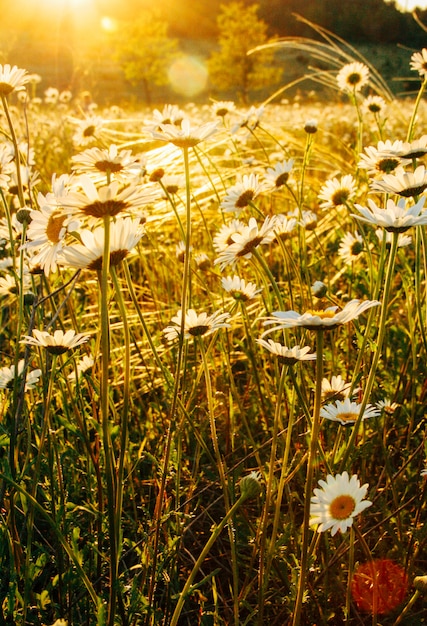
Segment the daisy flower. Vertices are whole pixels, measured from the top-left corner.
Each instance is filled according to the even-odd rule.
[[[79,146],[83,146],[88,144],[98,137],[99,133],[103,126],[104,122],[102,118],[98,116],[89,116],[82,120],[77,118],[71,117],[68,118],[76,128],[73,138],[74,143]]]
[[[68,232],[78,230],[79,226],[78,220],[72,220],[71,216],[62,209],[45,204],[42,204],[38,210],[30,210],[30,216],[31,220],[28,227],[27,236],[29,240],[22,248],[32,251],[32,264],[40,266],[47,276],[52,272],[56,272],[58,261],[61,255],[66,236]],[[40,193],[39,200],[43,198]]]
[[[418,72],[420,76],[424,79],[427,77],[427,49],[423,48],[420,52],[416,52],[412,54],[410,62],[410,69]]]
[[[338,251],[339,256],[340,256],[345,264],[351,264],[357,260],[362,256],[364,248],[363,245],[363,240],[360,234],[357,233],[353,235],[352,233],[347,233],[343,238],[340,243]]]
[[[386,240],[386,247],[390,249],[392,242],[392,237],[393,237],[392,233],[382,229],[378,228],[375,233],[380,243],[382,242],[385,234]],[[399,233],[398,236],[397,246],[400,248],[405,247],[412,244],[412,236],[403,233]]]
[[[75,369],[67,377],[70,381],[74,381],[82,376],[84,373],[92,368],[95,362],[93,357],[88,355],[84,355],[82,359],[78,362]]]
[[[322,281],[315,281],[311,287],[311,292],[315,297],[320,299],[324,297],[327,293],[328,289],[327,285]]]
[[[241,495],[248,499],[257,497],[261,493],[262,489],[262,476],[260,471],[253,470],[247,475],[241,478],[239,482],[239,488]]]
[[[16,66],[12,66],[8,64],[2,65],[0,64],[0,96],[6,96],[15,91],[19,91],[25,88],[25,84],[28,83],[29,75],[25,69],[21,69]]]
[[[381,400],[376,403],[376,407],[381,411],[383,411],[388,415],[393,415],[399,405],[395,402],[390,402],[392,401],[388,398],[384,398],[386,399]]]
[[[283,214],[278,214],[275,219],[274,232],[276,240],[282,239],[287,239],[295,230],[298,224],[298,221],[296,217],[287,216]]]
[[[190,309],[185,313],[184,328],[184,339],[189,339],[192,337],[206,336],[221,328],[230,328],[228,321],[230,314],[217,312],[210,316],[206,313],[197,314],[194,309]],[[165,338],[169,341],[173,341],[180,336],[182,323],[182,312],[180,309],[175,317],[171,318],[172,325],[167,327],[163,331]]]
[[[318,197],[321,202],[321,208],[325,209],[344,206],[355,197],[356,191],[357,189],[355,180],[352,175],[346,175],[340,178],[342,179],[335,178],[326,182],[320,190]]]
[[[368,489],[368,483],[361,486],[358,478],[355,474],[350,478],[345,470],[342,474],[337,474],[335,477],[329,474],[325,481],[321,480],[318,483],[320,487],[313,490],[315,495],[311,498],[310,513],[310,525],[317,526],[316,531],[320,533],[331,529],[331,535],[333,536],[339,531],[343,533],[352,526],[354,517],[373,504],[368,500],[364,500]]]
[[[243,208],[247,206],[263,191],[264,187],[259,181],[257,174],[251,174],[249,175],[244,175],[240,181],[239,181],[227,191],[226,195],[220,205],[221,209],[226,212],[233,212],[239,215]]]
[[[206,123],[198,127],[192,127],[189,119],[186,118],[182,120],[180,127],[173,124],[159,124],[159,131],[155,130],[151,131],[154,138],[171,143],[177,147],[186,148],[194,147],[218,131],[218,127],[216,122],[212,122]]]
[[[364,222],[379,226],[390,232],[403,233],[413,226],[422,225],[427,224],[427,212],[422,212],[424,204],[425,197],[422,197],[417,203],[406,209],[406,201],[403,197],[396,204],[392,199],[388,199],[386,205],[385,209],[378,207],[371,199],[367,199],[368,207],[364,207],[358,204],[354,204],[355,208],[361,215],[352,214],[352,216]]]
[[[21,378],[24,372],[25,360],[21,359],[18,363],[17,376],[15,372],[15,365],[8,367],[2,367],[0,370],[0,389],[13,389],[14,383],[16,377]],[[25,391],[35,388],[39,380],[42,373],[41,369],[34,369],[34,370],[26,372]]]
[[[211,261],[209,257],[206,253],[198,253],[194,255],[194,260],[198,269],[202,271],[207,271],[211,266]]]
[[[182,122],[185,117],[185,113],[175,105],[166,104],[161,111],[158,109],[154,109],[153,114],[153,120],[147,122],[148,125],[153,126],[158,130],[158,129],[161,124],[168,125],[175,125],[180,126]]]
[[[59,90],[54,87],[50,87],[44,91],[44,102],[47,104],[53,104],[53,105],[57,104],[59,97]]]
[[[381,96],[375,95],[370,95],[365,98],[363,102],[362,107],[364,111],[372,113],[376,116],[384,112],[387,106],[386,101]]]
[[[338,400],[334,403],[328,404],[321,408],[320,412],[320,416],[326,419],[339,422],[342,425],[348,425],[356,422],[359,418],[361,405],[353,401],[348,396],[343,400]],[[362,420],[365,420],[372,417],[376,417],[380,415],[380,410],[375,406],[368,404],[364,410]]]
[[[422,157],[427,154],[427,135],[424,135],[418,139],[411,142],[406,142],[402,144],[401,150],[401,154],[402,158],[408,159],[408,161]]]
[[[261,118],[265,111],[265,107],[263,106],[258,107],[252,106],[250,108],[240,121],[235,124],[231,129],[231,133],[234,134],[241,128],[247,128],[251,131],[255,130],[259,124]]]
[[[244,302],[254,299],[258,294],[262,292],[262,288],[257,288],[256,284],[249,282],[247,282],[236,275],[232,277],[226,277],[222,278],[221,282],[223,289],[235,299]]]
[[[299,361],[307,361],[316,360],[316,353],[310,353],[311,348],[306,346],[302,348],[299,345],[289,348],[281,344],[270,339],[269,340],[257,339],[256,342],[267,350],[272,354],[278,357],[279,362],[285,365],[292,365]]]
[[[276,164],[274,168],[269,167],[266,171],[265,179],[270,186],[277,189],[281,187],[287,183],[294,164],[294,159],[289,159],[288,161],[284,161]]]
[[[364,154],[360,154],[360,160],[358,164],[359,168],[367,170],[368,174],[373,176],[389,174],[395,171],[397,168],[410,163],[410,160],[402,157],[403,142],[399,141],[391,143],[388,139],[385,143],[381,141],[376,146],[369,146],[364,149]]]
[[[105,230],[103,226],[99,226],[93,230],[85,229],[80,231],[79,236],[82,242],[81,244],[64,246],[63,251],[64,264],[68,266],[80,269],[97,270],[101,270],[103,262],[105,234]],[[144,233],[143,229],[140,224],[140,219],[126,218],[119,218],[110,224],[110,265],[115,266],[122,262],[131,252],[134,247],[138,244]]]
[[[286,328],[302,327],[311,330],[328,330],[349,322],[357,318],[358,316],[374,306],[380,305],[380,302],[366,300],[362,302],[356,298],[346,303],[342,311],[337,311],[338,307],[336,306],[329,307],[324,310],[310,310],[302,314],[292,310],[286,311],[274,311],[272,317],[267,318],[263,325],[278,324],[263,334],[263,335]]]
[[[15,300],[19,292],[19,287],[20,285],[18,279],[10,274],[6,274],[5,276],[0,277],[0,297],[4,297],[10,300]],[[25,271],[23,278],[23,291],[25,295],[31,293],[31,280],[29,275]]]
[[[214,237],[213,244],[214,248],[217,252],[221,252],[233,243],[234,243],[232,237],[235,233],[239,233],[246,228],[246,224],[242,221],[237,219],[234,219],[227,223],[228,224],[223,224],[218,232]]]
[[[350,396],[351,383],[345,382],[341,375],[333,375],[330,381],[326,378],[323,378],[321,385],[321,390],[322,398],[323,402],[328,402],[332,400],[344,400]],[[353,390],[352,395],[357,393],[359,391],[359,387]]]
[[[371,190],[375,192],[396,194],[405,197],[415,197],[422,193],[427,187],[427,173],[424,165],[420,165],[412,172],[405,171],[403,167],[397,168],[394,173],[385,175],[381,180],[373,181],[371,185]]]
[[[127,182],[144,169],[141,162],[141,156],[137,155],[133,155],[131,150],[119,150],[115,144],[111,144],[108,149],[101,149],[96,147],[90,148],[78,154],[71,157],[72,163],[72,169],[79,174],[86,173],[95,177],[95,181],[107,177],[108,181],[113,180],[118,180],[122,182]]]
[[[81,345],[89,339],[90,335],[89,333],[77,333],[73,330],[69,330],[65,332],[61,330],[54,331],[53,335],[46,331],[41,331],[34,328],[32,336],[24,336],[24,339],[19,342],[21,343],[36,347],[43,347],[50,353],[56,355],[60,355]]]
[[[211,109],[214,115],[223,118],[227,115],[235,111],[235,105],[233,101],[216,101],[212,104]]]
[[[234,265],[239,258],[250,258],[255,250],[259,245],[271,243],[274,238],[274,232],[275,216],[267,217],[261,227],[259,227],[255,218],[250,218],[248,226],[242,228],[242,230],[231,235],[230,239],[234,242],[223,250],[215,260],[213,264],[219,264],[222,271],[228,265]]]
[[[114,217],[123,212],[130,213],[140,213],[141,207],[150,203],[158,197],[157,191],[151,188],[147,188],[141,185],[128,185],[127,187],[120,189],[120,183],[116,180],[107,185],[97,188],[89,176],[83,174],[78,180],[83,191],[70,192],[63,200],[63,206],[85,216],[96,218],[102,218],[106,216]]]
[[[349,92],[353,93],[358,92],[368,83],[369,77],[369,68],[361,62],[353,62],[344,66],[339,72],[337,76],[337,83],[340,90],[344,92]]]

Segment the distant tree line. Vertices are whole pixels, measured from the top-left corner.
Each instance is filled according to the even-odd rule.
[[[394,1],[386,2],[382,0],[244,0],[243,5],[249,6],[255,3],[259,6],[258,15],[267,23],[270,36],[294,36],[315,37],[313,30],[295,18],[295,14],[300,15],[308,20],[325,28],[347,41],[355,43],[402,44],[416,49],[426,45],[427,35],[415,21],[410,13],[402,13],[396,7]],[[206,11],[206,0],[192,0],[186,11],[185,19],[175,14],[173,2],[169,7],[170,11],[168,15],[171,34],[177,37],[188,37],[189,31],[195,39],[217,39],[218,33],[216,19],[222,5],[226,4],[225,0],[209,0],[209,12]],[[418,15],[422,23],[427,24],[427,11],[418,11]],[[196,20],[192,26],[192,19]]]

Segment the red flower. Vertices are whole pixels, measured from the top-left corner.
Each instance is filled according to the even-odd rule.
[[[407,576],[404,569],[389,559],[384,558],[373,560],[360,565],[355,572],[351,584],[351,589],[353,598],[359,610],[375,614],[385,614],[394,610],[404,599],[407,591],[408,583]]]

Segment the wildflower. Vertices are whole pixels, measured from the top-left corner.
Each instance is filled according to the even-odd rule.
[[[427,476],[427,468],[426,468],[422,470],[421,469],[420,475],[423,477]]]
[[[368,83],[369,77],[369,68],[361,62],[353,62],[344,66],[339,72],[337,76],[337,83],[340,90],[344,92],[349,92],[353,93],[358,92]]]
[[[230,317],[229,313],[220,313],[219,311],[210,316],[206,313],[197,314],[194,309],[190,309],[185,313],[184,326],[184,339],[188,339],[192,337],[206,336],[221,328],[229,328],[230,324],[227,321]],[[181,332],[182,318],[182,312],[180,309],[175,317],[173,317],[171,321],[173,325],[167,327],[162,331],[168,341],[172,341],[178,338]]]
[[[50,87],[44,91],[44,102],[47,104],[55,104],[58,102],[59,94],[59,90],[54,87]]]
[[[177,260],[181,263],[183,263],[185,259],[186,249],[186,244],[184,241],[180,241],[176,246],[175,255]],[[189,250],[190,252],[192,251],[192,247],[190,244]]]
[[[69,90],[64,90],[59,93],[58,99],[61,104],[67,104],[71,102],[73,95],[71,91]]]
[[[364,111],[372,113],[376,116],[385,111],[387,105],[385,100],[381,96],[375,95],[370,95],[364,99],[362,107]]]
[[[239,215],[243,208],[251,204],[251,203],[259,194],[263,190],[263,186],[260,183],[256,174],[251,174],[249,175],[244,175],[243,178],[228,190],[226,195],[220,206],[225,212],[233,212]]]
[[[229,223],[222,225],[219,231],[215,236],[213,242],[214,249],[218,252],[221,252],[233,243],[234,243],[232,237],[235,233],[239,233],[247,227],[244,222],[237,219],[232,219]]]
[[[363,240],[361,236],[357,232],[354,236],[352,233],[347,233],[343,238],[340,243],[338,253],[341,258],[345,264],[350,264],[354,262],[362,256],[363,252]]]
[[[167,125],[174,124],[172,125],[180,126],[185,116],[184,112],[175,105],[166,104],[161,111],[156,108],[153,112],[153,116],[154,120],[147,123],[150,125],[154,125],[158,130],[161,124]]]
[[[74,143],[80,146],[86,145],[93,141],[98,135],[104,124],[103,119],[98,116],[89,116],[82,120],[71,117],[67,118],[76,126],[76,130],[73,136]]]
[[[258,471],[253,471],[246,476],[242,477],[239,483],[239,488],[242,496],[248,499],[254,498],[260,494],[262,490],[261,481],[261,473]]]
[[[385,234],[386,242],[386,247],[389,249],[391,246],[393,234],[380,228],[376,229],[375,233],[380,243],[382,242]],[[397,244],[398,248],[405,247],[412,244],[412,237],[403,233],[398,233],[398,239]]]
[[[102,270],[104,252],[105,230],[103,226],[99,226],[93,230],[85,229],[81,230],[79,234],[82,244],[66,245],[63,249],[64,264],[68,266],[81,269],[96,270]],[[138,244],[144,233],[139,219],[126,218],[117,218],[110,226],[110,265],[115,266],[122,262],[131,252],[134,247]]]
[[[19,290],[20,284],[18,279],[10,274],[0,277],[0,297],[2,297],[15,300],[17,295],[19,294]],[[31,281],[26,271],[23,276],[23,292],[25,295],[31,293]]]
[[[404,568],[387,558],[382,558],[378,559],[373,559],[358,565],[354,573],[351,583],[351,592],[358,609],[364,611],[377,615],[387,614],[393,611],[404,601],[408,587],[408,578]],[[416,578],[414,580],[414,587],[416,588],[415,582]]]
[[[96,218],[102,218],[105,216],[115,217],[120,213],[140,212],[141,207],[148,204],[157,197],[157,192],[150,187],[146,188],[141,185],[129,185],[125,188],[119,189],[119,181],[115,180],[107,185],[97,188],[88,175],[83,175],[78,179],[83,191],[70,192],[63,201],[63,206],[85,216]]]
[[[322,187],[318,195],[319,200],[321,200],[321,208],[325,209],[344,206],[353,199],[356,193],[356,182],[352,175],[346,175],[340,178],[342,179],[335,178],[326,182]]]
[[[194,255],[194,260],[198,269],[202,271],[207,271],[211,266],[211,261],[209,257],[206,253],[199,253]]]
[[[326,294],[328,290],[327,286],[324,282],[320,281],[315,281],[311,287],[311,291],[314,296],[319,299],[323,298]]]
[[[331,400],[338,400],[342,401],[349,397],[351,388],[351,383],[345,382],[341,375],[333,375],[330,381],[326,378],[323,378],[321,385],[322,400],[327,402]],[[356,394],[359,390],[358,388],[353,390],[352,394]]]
[[[24,245],[24,249],[28,249],[35,250],[35,254],[32,258],[32,263],[41,267],[47,276],[52,272],[56,272],[58,260],[61,254],[67,233],[72,231],[76,231],[79,227],[79,222],[72,219],[71,215],[60,208],[55,207],[45,203],[40,206],[38,210],[30,210],[30,216],[31,220],[28,229],[27,234],[29,241]],[[39,201],[42,201],[46,198],[39,194]]]
[[[15,378],[22,378],[24,371],[25,362],[22,358],[18,363],[17,372],[15,372],[15,365],[8,367],[2,367],[0,370],[0,389],[13,389]],[[25,372],[25,391],[35,388],[39,380],[42,373],[41,369],[33,369],[35,370]]]
[[[427,49],[423,48],[420,52],[416,52],[412,54],[410,62],[410,69],[418,72],[420,76],[424,79],[427,77]]]
[[[16,66],[12,66],[8,64],[2,65],[0,63],[0,96],[6,96],[15,91],[19,91],[25,88],[25,84],[28,83],[29,75],[25,69],[21,69]]]
[[[287,183],[294,164],[294,159],[289,159],[288,161],[284,161],[276,164],[274,168],[267,168],[265,178],[268,183],[272,186],[277,189],[281,187]]]
[[[54,355],[60,355],[81,345],[89,339],[90,335],[89,333],[77,333],[73,330],[69,330],[65,332],[61,330],[56,330],[53,335],[46,331],[41,331],[34,328],[32,336],[25,336],[21,343],[36,347],[43,347],[50,353]]]
[[[68,376],[69,381],[74,381],[80,378],[83,374],[92,368],[94,364],[94,358],[88,355],[84,355],[82,359],[78,362],[75,369]]]
[[[212,105],[211,109],[214,115],[224,118],[228,114],[235,111],[235,106],[234,102],[230,101],[215,101]]]
[[[279,214],[275,216],[274,232],[276,240],[288,238],[291,234],[296,228],[298,224],[297,218],[293,216],[287,216],[283,214]]]
[[[182,120],[180,127],[173,124],[159,124],[159,131],[153,129],[152,134],[154,138],[169,142],[178,147],[185,148],[192,148],[218,131],[217,122],[212,122],[204,124],[198,127],[191,128],[191,122],[186,118]]]
[[[90,148],[76,155],[72,156],[72,169],[79,174],[86,173],[93,176],[95,180],[103,180],[99,176],[108,177],[108,181],[113,180],[118,180],[122,182],[128,182],[130,178],[135,177],[143,168],[140,155],[133,155],[131,150],[119,150],[115,144],[111,144],[108,149],[101,149],[96,147]]]
[[[185,185],[185,177],[178,175],[164,175],[161,180],[161,184],[163,188],[169,195],[173,195],[177,194],[180,188],[182,189]]]
[[[410,160],[416,159],[425,156],[427,153],[427,135],[424,135],[415,141],[402,143],[401,149],[400,153],[402,158]]]
[[[262,339],[257,339],[256,342],[266,349],[272,354],[278,357],[278,360],[285,365],[292,365],[299,361],[303,361],[316,360],[316,353],[310,353],[310,347],[305,346],[302,349],[299,345],[289,348],[281,344],[270,339],[266,341]]]
[[[424,165],[419,165],[414,172],[406,172],[403,167],[398,167],[393,174],[386,174],[381,180],[373,181],[371,185],[371,190],[375,192],[396,194],[405,197],[414,197],[420,195],[427,187],[427,172]]]
[[[388,199],[386,205],[385,209],[379,207],[370,199],[367,200],[369,207],[364,207],[355,203],[355,208],[362,215],[352,215],[361,221],[382,227],[389,232],[403,233],[413,226],[422,225],[427,224],[427,212],[422,212],[424,204],[425,198],[423,197],[415,204],[406,209],[406,201],[403,197],[396,204],[392,199]]]
[[[357,421],[360,415],[360,409],[361,405],[352,401],[348,397],[343,400],[338,400],[333,404],[326,404],[320,411],[320,416],[333,421],[337,421],[342,425],[346,425],[354,423]],[[372,417],[378,417],[380,414],[380,410],[374,406],[368,404],[364,410],[362,420],[365,420]]]
[[[310,310],[302,314],[292,310],[288,311],[274,311],[272,317],[267,318],[263,325],[278,323],[277,325],[264,333],[264,335],[274,331],[286,328],[301,327],[311,330],[323,330],[332,329],[353,320],[370,308],[381,304],[377,301],[361,301],[356,298],[346,303],[342,310],[337,312],[338,306],[333,306],[329,307],[324,310]]]
[[[364,149],[364,154],[360,154],[360,160],[358,166],[362,169],[366,169],[369,175],[381,175],[393,173],[397,168],[410,163],[409,159],[403,158],[402,154],[403,142],[399,141],[392,142],[388,140],[385,142],[378,142],[377,147],[369,146]]]
[[[382,400],[381,400],[376,403],[376,407],[381,411],[383,411],[388,415],[393,415],[399,405],[395,402],[391,402],[390,399],[386,398]]]
[[[352,526],[354,517],[373,504],[368,500],[364,500],[368,488],[367,484],[361,486],[358,478],[354,474],[350,479],[346,470],[342,474],[337,474],[335,477],[329,474],[325,480],[318,481],[321,488],[314,488],[314,495],[311,499],[310,514],[310,525],[317,526],[316,531],[320,533],[331,529],[331,535],[333,536],[339,531],[343,533]]]
[[[221,283],[226,292],[230,293],[234,299],[244,302],[254,299],[262,290],[262,288],[258,288],[254,283],[247,282],[236,275],[235,276],[222,278]]]
[[[248,225],[239,232],[234,233],[230,237],[233,243],[221,252],[214,263],[219,264],[222,270],[228,265],[232,265],[240,258],[250,258],[255,250],[259,245],[271,243],[274,238],[274,225],[275,221],[274,217],[267,217],[260,228],[254,218],[250,218]]]
[[[318,128],[318,121],[315,119],[310,119],[305,122],[304,127],[304,131],[308,134],[314,134],[317,132]]]
[[[234,134],[241,128],[247,128],[251,131],[254,131],[257,127],[261,118],[265,111],[265,107],[261,106],[257,108],[252,105],[244,117],[231,128],[231,133]]]

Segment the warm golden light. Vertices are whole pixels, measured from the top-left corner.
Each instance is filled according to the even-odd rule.
[[[175,91],[188,97],[191,97],[200,93],[206,88],[208,76],[208,72],[206,67],[202,61],[192,56],[182,56],[173,63],[169,69],[168,75],[171,86]]]
[[[117,21],[112,18],[108,16],[105,16],[101,17],[100,22],[101,27],[104,31],[108,33],[112,33],[116,31],[118,27]]]

